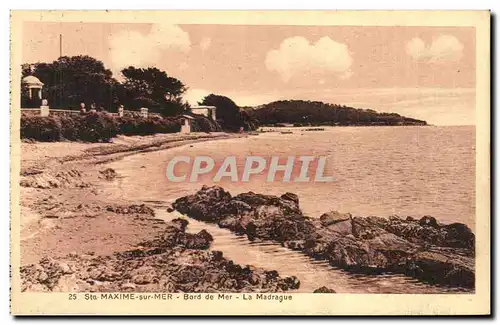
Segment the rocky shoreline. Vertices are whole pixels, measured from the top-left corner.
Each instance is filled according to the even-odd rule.
[[[282,277],[275,271],[268,271],[248,266],[241,266],[223,257],[223,252],[208,250],[213,239],[209,233],[203,230],[196,234],[186,233],[187,221],[180,218],[166,224],[165,230],[153,240],[138,244],[138,248],[105,256],[70,253],[66,257],[57,259],[44,257],[37,263],[21,267],[22,292],[28,291],[45,292],[265,292],[283,292],[300,288],[300,281],[295,277]]]
[[[403,218],[394,216],[387,219],[373,216],[361,217],[335,212],[325,213],[319,218],[305,217],[299,207],[299,198],[294,193],[285,193],[280,197],[249,192],[233,196],[222,188],[217,186],[209,187],[205,186],[196,193],[177,199],[172,206],[181,213],[198,220],[217,224],[220,228],[226,228],[237,234],[246,235],[250,241],[257,239],[274,241],[290,249],[299,251],[315,259],[326,260],[332,265],[357,273],[376,274],[386,272],[392,272],[407,275],[429,283],[454,287],[475,288],[475,236],[468,226],[462,223],[442,224],[432,217],[426,216],[420,219],[409,217]]]

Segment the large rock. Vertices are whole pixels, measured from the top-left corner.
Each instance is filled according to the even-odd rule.
[[[297,195],[293,193],[288,192],[284,194],[279,197],[284,200],[288,200],[294,202],[298,207],[299,203],[299,199]]]
[[[191,249],[208,249],[213,241],[213,237],[206,230],[202,230],[196,234],[188,233],[186,231],[188,221],[183,219],[177,218],[167,225],[165,231],[155,239],[141,244],[141,246],[150,247],[154,246],[162,250],[179,246]]]
[[[182,213],[188,215],[193,218],[204,221],[214,222],[225,216],[221,213],[223,206],[227,204],[231,199],[231,195],[222,188],[218,186],[208,187],[203,185],[202,189],[195,194],[177,199],[172,205],[173,208]]]
[[[327,226],[341,222],[350,220],[352,217],[350,213],[342,213],[335,211],[331,211],[320,216],[320,220],[323,226],[327,227]]]
[[[154,210],[146,205],[144,204],[140,204],[142,205],[134,205],[124,206],[120,205],[116,206],[107,206],[106,210],[112,212],[119,214],[144,214],[154,218],[155,215]]]
[[[475,287],[475,278],[474,265],[475,261],[473,258],[437,251],[424,251],[413,255],[407,262],[407,266],[406,271],[408,275],[411,275],[431,283],[442,284],[452,286]]]
[[[227,217],[222,219],[220,219],[217,223],[219,227],[229,229],[239,235],[242,235],[246,233],[248,224],[249,224],[249,219],[244,217],[245,216],[237,216],[231,215]]]
[[[302,213],[299,207],[299,202],[298,198],[295,194],[291,193],[286,193],[280,197],[269,195],[257,194],[253,192],[248,192],[237,195],[233,198],[236,200],[243,201],[249,205],[253,208],[257,208],[261,206],[272,206],[276,207],[284,213],[302,214]]]
[[[445,234],[443,242],[443,245],[451,247],[464,248],[470,249],[474,252],[475,242],[475,236],[471,229],[467,225],[460,223],[451,223],[453,224],[446,225],[441,228]]]
[[[179,237],[178,243],[184,247],[192,249],[208,249],[213,241],[213,237],[204,229],[196,234],[185,233]]]
[[[467,225],[460,223],[454,223],[447,225],[440,225],[434,217],[425,216],[419,220],[409,219],[404,220],[398,217],[392,217],[385,222],[377,224],[378,226],[388,231],[409,241],[423,245],[431,245],[447,247],[464,248],[471,250],[472,255],[475,244],[475,236],[471,230]]]
[[[216,222],[220,227],[227,228],[238,234],[246,234],[250,240],[272,240],[294,250],[299,250],[313,258],[328,260],[332,265],[353,271],[366,273],[391,271],[411,275],[420,279],[440,284],[469,287],[474,286],[473,278],[474,274],[474,234],[466,225],[457,223],[446,225],[439,223],[435,218],[426,216],[418,220],[410,217],[403,219],[396,216],[387,219],[374,216],[364,217],[352,217],[349,213],[327,212],[317,219],[312,219],[303,215],[300,209],[298,197],[292,193],[286,193],[281,196],[265,195],[252,192],[243,193],[233,197],[221,187],[204,187],[193,195],[180,198],[173,204],[176,209],[192,218],[210,222]]]
[[[350,220],[344,220],[346,221],[334,222],[336,223],[331,223],[327,226],[326,226],[329,230],[337,232],[342,235],[346,236],[348,235],[352,235],[353,233],[352,221]]]

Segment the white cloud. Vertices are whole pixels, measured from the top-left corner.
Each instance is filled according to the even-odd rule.
[[[211,45],[211,38],[207,37],[206,37],[202,39],[199,45],[201,49],[203,52],[207,50]]]
[[[454,61],[459,61],[463,55],[463,45],[456,37],[449,35],[441,35],[434,40],[430,45],[426,45],[422,39],[418,38],[414,38],[407,43],[406,48],[407,53],[416,60],[421,61],[433,62]]]
[[[323,37],[313,44],[303,37],[296,36],[283,40],[279,48],[268,52],[265,62],[267,69],[278,73],[286,83],[296,76],[311,74],[328,75],[332,75],[343,78],[348,78],[351,74],[349,69],[353,61],[348,48],[345,44],[339,43],[327,37]]]
[[[191,42],[190,44],[189,34],[176,25],[154,24],[148,34],[144,34],[134,31],[128,30],[112,35],[109,40],[110,54],[110,59],[114,69],[118,70],[128,66],[145,67],[155,65],[162,55],[164,51],[177,51],[186,52],[190,50]]]

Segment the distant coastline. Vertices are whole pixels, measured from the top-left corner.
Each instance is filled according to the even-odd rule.
[[[343,105],[325,103],[318,101],[292,100],[283,100],[273,102],[257,107],[246,107],[240,108],[253,119],[257,120],[261,126],[286,126],[287,123],[293,126],[309,126],[313,127],[320,126],[390,126],[413,125],[427,125],[427,121],[417,119],[400,115],[396,113],[390,113],[378,112],[372,109],[355,108]]]

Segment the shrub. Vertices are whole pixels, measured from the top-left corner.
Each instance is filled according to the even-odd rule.
[[[222,129],[220,125],[212,120],[202,115],[195,115],[194,118],[195,118],[192,122],[192,126],[191,131],[196,132],[215,132],[222,131]]]
[[[64,140],[93,142],[108,141],[118,134],[118,129],[113,117],[108,114],[102,113],[91,113],[86,115],[74,116],[57,115],[45,117],[22,115],[21,120],[21,138],[26,139],[32,139],[40,141],[59,141]]]
[[[116,122],[112,115],[105,113],[90,113],[85,115],[81,115],[75,118],[76,123],[74,127],[78,130],[77,134],[78,140],[92,142],[108,141],[112,138],[118,135],[119,130]]]
[[[119,134],[130,136],[137,135],[150,135],[158,133],[172,133],[179,132],[181,128],[181,117],[167,117],[153,116],[146,118],[138,116],[132,116],[116,117],[106,113],[100,112],[98,113],[90,113],[82,115],[53,115],[46,117],[42,117],[38,115],[32,115],[22,114],[21,119],[21,139],[31,139],[39,141],[63,141],[61,140],[92,142],[106,142]],[[196,116],[191,129],[195,132],[203,132],[220,131],[221,129],[218,124],[203,116]]]
[[[62,124],[59,118],[48,116],[50,117],[32,116],[22,114],[21,119],[21,130],[20,128],[21,138],[33,139],[40,141],[59,141],[63,138],[62,136],[63,132],[62,128]]]
[[[67,115],[63,115],[59,117],[59,118],[63,127],[62,130],[62,138],[67,140],[74,141],[79,140],[80,134],[79,136],[80,122],[80,117],[76,118],[72,118],[71,116]]]
[[[150,117],[146,118],[140,117],[125,116],[120,118],[117,118],[117,122],[120,134],[129,135],[149,135],[159,133],[174,133],[180,131],[180,120],[176,119],[157,117]]]

